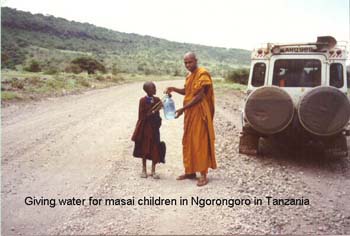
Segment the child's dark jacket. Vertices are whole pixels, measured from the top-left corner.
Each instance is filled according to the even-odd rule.
[[[146,97],[141,98],[139,104],[139,109],[138,120],[133,134],[132,139],[135,143],[133,154],[134,157],[144,157],[158,164],[161,160],[160,137],[159,129],[161,125],[161,118],[158,111],[152,113],[152,108],[161,100],[157,97],[153,97],[153,101],[151,102],[149,97],[145,96]]]

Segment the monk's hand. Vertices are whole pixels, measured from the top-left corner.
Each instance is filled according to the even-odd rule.
[[[172,93],[174,91],[174,87],[167,87],[164,91],[165,94],[171,95],[171,91]]]
[[[184,110],[185,109],[181,108],[177,110],[176,113],[175,118],[177,118],[181,116],[183,114]]]

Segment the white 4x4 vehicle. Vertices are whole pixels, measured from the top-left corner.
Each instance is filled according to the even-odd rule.
[[[346,137],[349,133],[347,127],[350,116],[350,105],[348,96],[349,78],[347,80],[346,63],[348,53],[346,49],[346,44],[340,45],[332,36],[317,37],[317,42],[313,43],[287,44],[281,45],[271,44],[253,51],[250,74],[248,84],[247,95],[242,113],[242,130],[240,138],[239,152],[256,156],[259,152],[259,141],[260,137],[269,138],[282,142],[293,148],[308,146],[323,151],[326,155],[337,156],[348,156]]]

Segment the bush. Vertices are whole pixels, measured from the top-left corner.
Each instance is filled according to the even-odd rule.
[[[99,81],[103,81],[108,79],[108,76],[106,79],[104,76],[100,75],[98,75],[95,79]]]
[[[31,61],[29,66],[24,68],[24,70],[31,72],[40,72],[41,70],[40,64],[35,60],[33,60]]]
[[[247,85],[248,83],[249,73],[249,69],[247,68],[240,68],[227,72],[224,76],[225,80],[229,82],[237,83]]]
[[[116,75],[120,72],[119,71],[116,64],[113,64],[112,69],[112,75]]]
[[[14,89],[22,89],[24,88],[24,84],[25,84],[23,80],[21,79],[13,78],[11,81],[11,87]]]
[[[78,84],[79,84],[85,87],[90,87],[91,86],[89,82],[88,80],[87,82],[87,80],[83,78],[80,78],[77,80]]]
[[[112,82],[118,83],[124,81],[124,78],[120,75],[116,75],[118,76],[112,76],[111,81],[112,79]]]
[[[179,69],[176,68],[173,73],[173,76],[181,76],[182,75]],[[169,72],[169,74],[170,74],[170,73]]]
[[[83,71],[80,67],[79,65],[72,64],[70,65],[65,68],[65,72],[70,73],[78,74],[82,72]]]
[[[49,67],[45,72],[45,74],[50,75],[54,75],[59,73],[57,72],[59,72],[57,68],[53,67]]]
[[[29,77],[31,78],[26,78],[26,82],[27,81],[29,85],[36,86],[41,85],[39,84],[43,84],[45,79],[43,80],[39,78],[41,77]]]
[[[65,87],[65,82],[63,80],[57,79],[50,79],[48,80],[47,81],[47,86],[51,88],[56,90],[57,89],[61,89]]]
[[[19,99],[23,98],[20,95],[15,92],[8,91],[5,91],[1,92],[1,100],[5,101],[10,100]]]
[[[71,62],[71,64],[79,66],[81,69],[88,72],[88,74],[95,74],[96,69],[97,70],[103,73],[107,72],[106,71],[106,69],[104,65],[95,59],[94,59],[90,57],[78,57]]]

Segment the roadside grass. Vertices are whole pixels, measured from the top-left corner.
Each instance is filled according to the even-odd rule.
[[[89,75],[86,73],[75,74],[71,73],[63,73],[49,74],[42,72],[32,73],[34,72],[7,70],[3,70],[1,74],[1,98],[2,102],[8,101],[38,99],[45,97],[60,96],[84,91],[92,89],[99,89],[117,85],[122,83],[126,83],[148,81],[184,80],[185,80],[185,76],[159,75],[153,75],[131,74],[122,73],[114,74],[95,74]],[[228,82],[221,78],[213,78],[214,82],[214,89],[219,88],[220,92],[226,89],[245,90],[246,86],[244,85]]]
[[[247,87],[248,86],[237,83],[230,82],[222,78],[213,78],[214,84],[214,88],[217,89],[225,90],[227,89],[234,90],[245,91]]]
[[[155,81],[174,80],[184,80],[185,78],[184,76],[180,76],[164,75],[153,75],[135,74],[129,74],[123,73],[120,75],[122,75],[126,82],[134,82],[151,81]]]
[[[33,72],[10,70],[2,70],[1,77],[1,101],[23,100],[38,99],[43,97],[60,96],[84,91],[92,89],[99,89],[117,85],[123,83],[150,81],[179,80],[183,80],[185,77],[164,75],[152,75],[130,74],[123,73],[113,74],[93,74],[89,75],[85,73],[76,74],[72,73],[57,73]]]
[[[48,74],[41,72],[36,73],[23,71],[3,70],[1,74],[1,97],[2,101],[35,99],[43,97],[58,96],[79,92],[86,90],[98,88],[103,88],[112,86],[126,82],[122,75],[100,74],[89,75],[86,73],[77,74],[69,73],[64,73]]]
[[[16,92],[8,91],[2,91],[1,94],[1,100],[7,101],[14,100],[19,100],[23,98]]]

